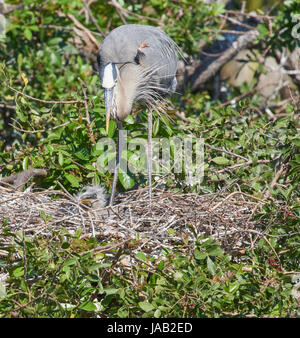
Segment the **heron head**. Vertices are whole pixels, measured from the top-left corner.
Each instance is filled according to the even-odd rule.
[[[104,96],[106,116],[106,131],[108,134],[108,130],[110,117],[112,113],[116,108],[116,103],[117,85],[118,73],[118,69],[114,63],[107,63],[101,70],[99,75],[102,83],[102,87],[104,88]]]

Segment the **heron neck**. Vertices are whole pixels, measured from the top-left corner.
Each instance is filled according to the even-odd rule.
[[[136,91],[138,86],[139,80],[138,81],[139,76],[138,69],[136,65],[132,64],[126,64],[122,69],[119,74],[118,83],[118,93],[117,97],[118,113],[118,119],[123,120],[131,113],[132,105],[136,96]]]

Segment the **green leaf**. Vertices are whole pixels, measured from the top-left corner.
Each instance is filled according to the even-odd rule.
[[[114,134],[117,127],[116,122],[112,120],[109,121],[108,136],[110,138],[112,138]]]
[[[154,317],[156,318],[160,318],[161,316],[161,311],[162,310],[158,309],[154,312]]]
[[[216,271],[216,267],[214,263],[210,258],[211,257],[207,257],[207,268],[209,272],[213,275],[214,275]]]
[[[94,166],[90,164],[86,164],[85,167],[86,168],[89,170],[93,171],[94,170],[95,170]]]
[[[106,294],[107,295],[111,295],[116,294],[120,291],[119,290],[115,288],[107,287],[108,288],[104,288],[104,290]]]
[[[300,165],[300,154],[295,154],[295,162],[299,163]]]
[[[44,113],[48,113],[50,110],[50,108],[42,107],[40,110],[40,112]]]
[[[200,250],[196,249],[194,251],[195,258],[199,260],[205,259],[207,257],[207,253],[205,252],[201,252]]]
[[[70,165],[69,165],[63,168],[66,170],[73,169],[79,169],[79,168],[76,164],[72,164]]]
[[[153,125],[153,134],[154,138],[158,133],[159,129],[159,119],[156,119]]]
[[[177,235],[176,231],[174,229],[170,228],[166,231],[170,234],[170,235],[175,236]]]
[[[154,307],[151,303],[147,302],[139,302],[138,304],[141,309],[146,312],[152,311],[154,308]]]
[[[297,146],[298,147],[300,147],[300,138],[295,138],[291,140],[293,144]]]
[[[229,160],[223,157],[216,157],[212,159],[213,162],[220,165],[227,165],[229,162]]]
[[[163,261],[162,259],[157,266],[157,269],[162,270],[163,270],[165,263],[164,259]]]
[[[75,265],[77,262],[78,261],[77,258],[76,258],[72,257],[74,258],[69,258],[65,261],[64,266],[68,266]]]
[[[179,271],[178,271],[174,273],[173,276],[176,281],[182,281],[183,279],[183,273]]]
[[[23,160],[22,164],[23,170],[27,170],[28,168],[28,162],[29,158],[30,157],[26,156],[25,157]]]
[[[21,67],[23,62],[23,55],[20,53],[19,52],[17,59],[18,68],[19,67]]]
[[[133,187],[135,182],[134,181],[132,177],[131,177],[120,168],[119,171],[118,177],[121,183],[126,190],[127,190]]]
[[[32,33],[30,29],[26,28],[25,27],[24,34],[25,38],[30,41],[32,38]]]
[[[134,119],[132,115],[128,115],[124,120],[126,123],[130,124],[134,124],[135,123]]]
[[[81,149],[76,152],[75,151],[75,156],[81,160],[86,161],[88,161],[90,156],[89,151],[85,148],[81,148]]]
[[[63,154],[60,152],[58,154],[58,161],[60,166],[63,166],[64,162]]]
[[[239,283],[237,280],[236,282],[232,283],[230,283],[229,289],[229,293],[230,293],[234,294],[238,289],[240,284]]]
[[[74,175],[67,173],[64,174],[64,175],[66,179],[70,182],[73,187],[79,187],[80,183],[79,185],[79,181]]]
[[[128,309],[121,307],[123,308],[118,309],[117,314],[118,317],[121,318],[126,318],[129,316],[129,312]]]
[[[136,256],[142,260],[146,261],[147,259],[145,254],[141,252],[137,253]]]
[[[70,247],[70,243],[68,242],[63,242],[62,245],[62,249],[66,249]]]
[[[210,248],[212,249],[208,250],[208,255],[211,256],[219,256],[223,254],[224,252],[225,251],[218,247],[215,248]]]
[[[50,45],[54,45],[54,46],[59,44],[59,43],[63,41],[64,40],[60,37],[56,37],[54,38],[53,38],[49,40],[48,39],[48,44]]]
[[[47,217],[46,213],[42,210],[41,210],[40,214],[45,223],[47,223],[52,217],[52,215],[48,215]]]
[[[16,277],[20,277],[24,275],[24,266],[20,266],[16,268],[13,270],[13,276]]]
[[[93,311],[97,310],[97,308],[95,304],[89,301],[86,301],[79,305],[79,308],[86,311]]]
[[[97,253],[95,256],[95,260],[99,260],[105,258],[105,254],[100,252],[101,253]]]
[[[259,33],[259,36],[257,36],[261,39],[265,37],[265,36],[269,34],[269,30],[268,29],[265,25],[261,24],[258,24],[257,28]]]
[[[99,270],[102,266],[103,268],[103,263],[97,263],[93,264],[88,267],[88,271],[90,272],[92,271]]]

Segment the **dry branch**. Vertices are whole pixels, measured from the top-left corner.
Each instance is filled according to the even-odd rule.
[[[12,185],[16,189],[21,191],[26,183],[31,179],[35,177],[46,177],[48,172],[44,169],[29,169],[14,175],[12,175],[8,177],[3,178],[0,180],[0,184]]]
[[[45,100],[36,98],[19,91],[19,90],[16,89],[5,83],[4,84],[5,86],[19,95],[20,95],[34,101],[47,104],[70,104],[81,103],[85,102],[81,100],[60,101],[54,100]]]
[[[114,0],[110,0],[108,3],[116,9],[116,10],[119,14],[124,24],[126,24],[125,19],[122,17],[125,16],[126,18],[130,15],[134,16],[139,19],[142,20],[147,20],[152,21],[158,23],[160,23],[160,20],[157,19],[152,17],[140,15],[122,7]]]
[[[194,92],[198,90],[203,83],[207,81],[210,77],[214,76],[223,65],[228,61],[238,54],[238,52],[242,50],[251,46],[257,38],[259,34],[257,30],[250,30],[233,42],[231,46],[218,58],[210,64],[208,68],[204,70],[202,70],[201,64],[196,68],[194,73],[191,79],[191,90]]]
[[[97,21],[93,15],[89,7],[90,4],[88,4],[83,0],[82,1],[82,2],[86,11],[88,14],[88,15],[91,19],[94,25],[97,29],[100,34],[104,39],[105,35],[102,31],[97,22]]]
[[[94,37],[92,32],[84,26],[71,14],[65,14],[61,12],[57,12],[60,17],[66,17],[70,19],[74,24],[73,31],[74,29],[75,34],[81,38],[84,42],[86,45],[88,50],[92,52],[93,54],[97,54],[99,49],[100,45],[96,38]]]

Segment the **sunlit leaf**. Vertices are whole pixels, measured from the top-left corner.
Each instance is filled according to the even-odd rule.
[[[86,311],[95,311],[97,309],[96,305],[89,301],[86,301],[79,305],[79,308]]]
[[[79,187],[80,183],[78,179],[73,175],[68,173],[65,173],[64,175],[66,179],[70,182],[73,187]]]
[[[209,272],[213,275],[214,275],[216,271],[216,267],[214,263],[210,258],[211,257],[207,257],[207,268]]]
[[[152,311],[154,308],[154,307],[151,303],[147,302],[139,302],[138,304],[141,309],[146,312]]]
[[[211,159],[213,160],[212,161],[217,164],[222,165],[227,165],[229,162],[229,160],[223,157],[215,157]]]

